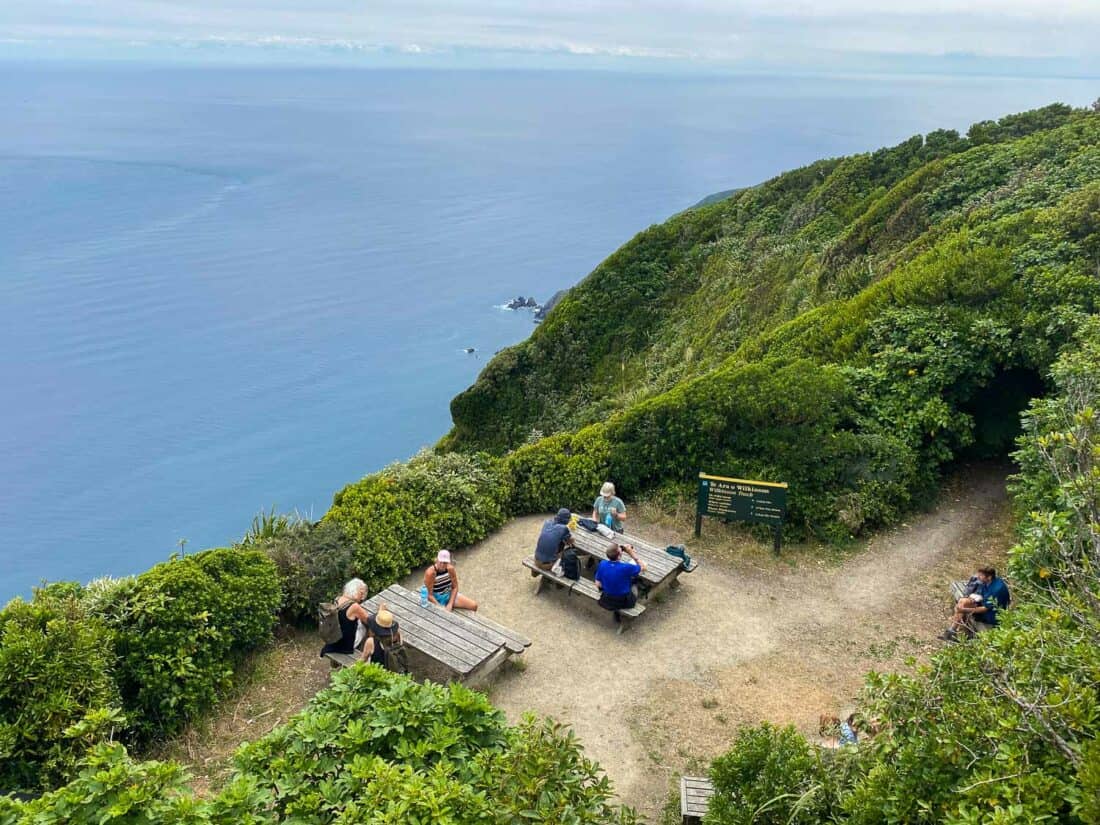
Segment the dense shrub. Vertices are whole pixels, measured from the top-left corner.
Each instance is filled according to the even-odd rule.
[[[710,774],[716,793],[704,820],[707,825],[782,825],[800,823],[815,823],[825,820],[829,809],[825,788],[826,767],[823,752],[809,743],[792,727],[779,728],[766,723],[756,728],[742,729],[731,751],[713,762]]]
[[[76,592],[38,590],[31,604],[15,598],[0,613],[0,790],[46,788],[67,777],[90,744],[109,734],[122,721],[117,712],[119,697],[111,675],[114,660],[109,631],[99,619],[86,613]]]
[[[864,698],[867,715],[881,720],[882,732],[835,760],[816,761],[810,745],[764,727],[741,736],[730,753],[716,762],[713,770],[719,790],[708,820],[715,823],[748,821],[743,812],[769,797],[782,822],[800,812],[783,807],[795,800],[812,800],[813,821],[835,821],[876,825],[881,822],[1018,823],[1043,822],[1096,823],[1100,810],[1100,624],[1100,471],[1100,322],[1092,318],[1051,370],[1056,394],[1032,404],[1016,456],[1022,469],[1013,486],[1021,540],[1011,554],[1016,587],[1014,609],[1003,614],[997,629],[934,654],[931,664],[915,675],[869,675]]]
[[[357,572],[374,591],[390,584],[417,566],[426,565],[441,547],[460,547],[476,542],[504,524],[511,487],[498,459],[484,454],[471,455],[421,453],[406,463],[396,463],[339,491],[323,521],[336,523],[355,544]]]
[[[237,771],[216,798],[200,802],[184,788],[184,775],[175,764],[134,763],[120,746],[94,748],[76,779],[61,789],[28,803],[0,798],[0,825],[99,825],[104,822],[179,823],[186,825],[329,825],[388,825],[406,823],[511,825],[517,822],[583,825],[635,825],[635,813],[612,802],[612,787],[594,763],[584,758],[573,735],[556,723],[530,718],[511,728],[483,696],[458,685],[421,684],[368,664],[341,671],[301,714],[257,742],[243,746],[236,756]]]
[[[333,599],[345,582],[356,575],[355,547],[337,522],[330,520],[312,524],[303,521],[290,525],[286,530],[255,544],[276,564],[284,593],[280,617],[284,623],[292,625],[307,625],[315,619],[316,606],[319,602]]]
[[[505,470],[511,476],[512,492],[510,508],[513,513],[524,514],[554,511],[564,506],[577,510],[587,510],[594,499],[601,483],[607,479],[610,465],[610,448],[603,425],[592,425],[575,434],[562,434],[541,439],[532,444],[521,447],[508,454],[504,461]]]
[[[176,732],[191,717],[211,706],[229,684],[240,655],[269,639],[282,598],[276,566],[258,550],[218,549],[162,563],[118,587],[108,611],[119,662],[116,676],[125,707],[139,736]]]
[[[815,164],[677,216],[636,236],[569,292],[528,341],[502,352],[452,405],[455,426],[440,448],[514,450],[505,460],[515,479],[514,511],[545,511],[578,497],[582,487],[603,472],[635,497],[668,483],[688,484],[700,470],[789,482],[792,527],[832,539],[891,521],[908,506],[928,500],[944,465],[977,452],[1003,454],[1010,444],[1020,399],[995,398],[1008,374],[1026,377],[1010,389],[1030,392],[1078,324],[1100,304],[1100,223],[1095,216],[1100,197],[1100,114],[1057,105],[975,126],[967,139],[943,131],[866,154]],[[625,299],[616,312],[593,311],[609,289]],[[546,443],[524,444],[533,431],[548,434]],[[999,409],[982,410],[992,397]]]

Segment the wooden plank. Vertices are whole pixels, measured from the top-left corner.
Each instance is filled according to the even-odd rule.
[[[550,571],[546,571],[536,567],[533,556],[524,559],[522,564],[538,573],[544,578],[564,586],[570,596],[575,595],[586,597],[598,603],[600,596],[600,591],[592,581],[585,579],[573,580],[555,575]],[[635,618],[645,611],[645,605],[638,603],[633,607],[618,610],[621,615],[631,618]]]
[[[505,639],[507,649],[512,653],[519,654],[532,644],[531,640],[481,615],[476,612],[463,612],[462,616],[455,617],[481,625],[502,635]]]
[[[334,652],[324,654],[325,658],[329,659],[333,667],[346,667],[351,666],[360,661],[360,657],[356,654],[350,654]]]
[[[626,534],[622,534],[613,539],[608,539],[595,533],[591,533],[579,527],[574,533],[574,543],[579,551],[599,560],[606,558],[606,550],[611,541],[616,541],[633,545],[640,558],[646,562],[647,569],[640,574],[639,578],[653,585],[660,584],[669,576],[678,572],[682,567],[681,561],[654,547]]]
[[[415,649],[462,675],[467,674],[495,652],[498,647],[484,643],[479,649],[448,633],[445,625],[434,622],[426,615],[433,608],[421,608],[418,604],[414,610],[394,597],[386,602],[399,622],[402,637],[406,645]],[[368,599],[367,608],[373,614],[379,608]]]
[[[691,777],[683,776],[681,780],[681,813],[685,822],[699,821],[705,816],[710,799],[714,793],[713,786],[708,777]]]
[[[507,645],[509,639],[491,628],[466,621],[462,611],[448,611],[433,604],[423,608],[418,597],[398,585],[393,585],[375,598],[381,601],[386,601],[386,596],[394,604],[402,604],[406,610],[429,622],[436,625],[459,641],[485,651],[490,654],[500,647]]]
[[[655,551],[651,548],[643,549],[636,544],[635,549],[641,559],[646,562],[647,568],[637,577],[643,586],[643,590],[653,591],[663,589],[676,579],[682,571],[682,562],[662,551]],[[606,549],[611,540],[586,531],[582,528],[575,532],[574,541],[578,551],[594,559],[601,560],[606,559]],[[631,543],[625,536],[620,539]]]

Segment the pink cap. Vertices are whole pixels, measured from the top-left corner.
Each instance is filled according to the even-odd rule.
[[[438,552],[436,560],[438,563],[442,563],[451,564],[451,554],[449,550],[443,549]]]

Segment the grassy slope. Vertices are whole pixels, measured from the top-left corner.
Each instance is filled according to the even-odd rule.
[[[497,355],[474,384],[451,402],[454,428],[442,443],[443,448],[505,450],[527,441],[533,429],[545,434],[573,430],[630,408],[701,377],[774,354],[836,364],[867,362],[866,339],[871,322],[888,308],[953,303],[970,304],[1000,300],[1029,264],[1019,256],[1056,256],[1065,241],[1042,223],[1086,185],[1100,179],[1100,116],[1053,106],[973,127],[966,138],[942,130],[877,152],[811,164],[712,204],[701,206],[639,233],[572,290],[528,340]],[[1051,355],[1048,346],[1031,366],[1044,367]],[[1020,307],[1037,296],[1016,295],[1007,299]],[[956,294],[943,278],[963,281]]]

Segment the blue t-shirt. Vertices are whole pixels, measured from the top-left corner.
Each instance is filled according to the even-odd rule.
[[[595,580],[600,582],[603,592],[610,596],[625,596],[630,592],[633,579],[642,572],[640,566],[633,563],[605,559],[599,562],[595,575]]]
[[[617,532],[623,532],[623,526],[621,521],[614,516],[613,510],[620,513],[626,513],[624,502],[619,498],[613,495],[607,502],[602,495],[596,498],[593,507],[597,514],[597,521],[602,524],[606,524],[607,515],[611,514],[611,522],[610,527]]]
[[[545,522],[539,535],[535,551],[535,560],[546,563],[554,561],[566,540],[570,538],[571,534],[567,525],[560,524],[551,519]]]
[[[997,610],[1007,608],[1010,601],[1010,596],[1007,586],[1001,578],[995,578],[988,584],[980,584],[975,592],[983,596],[982,605],[988,609],[983,613],[977,614],[973,618],[986,624],[997,625]]]

